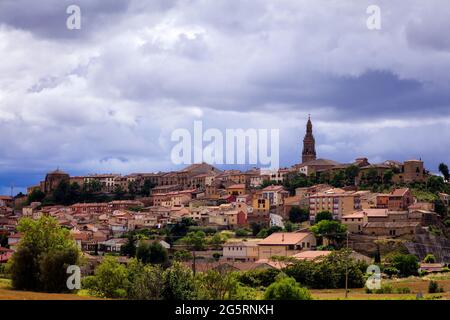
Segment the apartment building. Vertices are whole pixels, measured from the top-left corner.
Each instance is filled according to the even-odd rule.
[[[315,215],[322,211],[326,211],[331,212],[335,219],[340,220],[342,216],[352,213],[356,210],[359,210],[361,206],[360,194],[350,191],[344,191],[343,189],[335,188],[323,192],[310,195],[309,200],[310,220],[313,221],[315,220]]]

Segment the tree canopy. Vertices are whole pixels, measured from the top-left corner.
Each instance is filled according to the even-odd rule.
[[[37,291],[58,292],[67,291],[66,282],[68,276],[66,272],[69,265],[73,265],[78,264],[79,252],[75,242],[70,235],[68,230],[60,227],[57,220],[51,217],[42,216],[40,219],[36,220],[25,218],[20,219],[17,229],[22,235],[22,237],[17,250],[14,254],[11,261],[11,271],[13,287],[17,289]]]

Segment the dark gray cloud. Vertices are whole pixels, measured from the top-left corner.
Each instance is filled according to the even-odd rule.
[[[450,43],[444,31],[448,29],[450,8],[438,0],[398,2],[379,0],[382,13],[382,30],[372,32],[366,28],[366,9],[373,1],[334,1],[260,0],[256,1],[202,0],[78,0],[4,1],[0,2],[0,142],[3,148],[0,160],[0,186],[6,188],[12,182],[23,187],[37,181],[35,176],[59,166],[73,173],[148,171],[170,169],[171,131],[177,128],[191,128],[193,121],[201,119],[206,127],[224,130],[228,128],[277,128],[281,130],[281,165],[298,163],[306,115],[312,113],[320,156],[347,162],[359,156],[368,156],[371,160],[423,158],[431,169],[450,157],[449,148],[443,148],[450,134]],[[82,31],[66,30],[66,9],[69,4],[78,4],[82,11]]]

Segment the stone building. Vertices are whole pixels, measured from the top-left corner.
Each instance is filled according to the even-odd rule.
[[[66,181],[68,183],[70,182],[70,178],[69,174],[65,173],[65,172],[58,169],[56,170],[51,172],[47,174],[45,180],[40,183],[40,188],[43,192],[47,194],[53,192],[62,181]]]

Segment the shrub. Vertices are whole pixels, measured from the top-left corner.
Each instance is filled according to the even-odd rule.
[[[399,270],[397,268],[393,267],[387,267],[385,268],[384,268],[383,272],[387,275],[391,277],[394,276],[398,276],[399,274]]]
[[[432,254],[427,254],[425,258],[424,259],[424,263],[435,263],[436,261],[436,259],[434,255]]]
[[[163,298],[167,300],[190,300],[195,299],[197,295],[194,278],[193,274],[191,270],[181,265],[180,263],[176,262],[173,266],[165,271],[164,276],[164,288],[162,294]]]
[[[242,229],[237,229],[235,232],[235,236],[238,237],[246,237],[252,233],[250,232],[245,229],[240,228]]]
[[[380,289],[377,289],[373,291],[377,294],[389,294],[393,293],[394,289],[393,288],[390,284],[383,284]]]
[[[399,272],[399,276],[406,277],[413,275],[418,275],[419,262],[418,258],[414,255],[410,254],[405,254],[397,253],[390,256],[385,260],[391,263],[391,267],[396,268]]]
[[[128,276],[129,276],[127,268],[119,263],[115,257],[110,257],[106,256],[100,265],[96,268],[94,277],[88,277],[84,279],[83,283],[90,293],[103,297],[110,298],[123,298],[123,291],[119,289],[127,290],[129,283]]]
[[[273,269],[267,269],[263,270],[253,270],[241,273],[238,276],[238,281],[247,286],[252,287],[259,287],[263,286],[266,287],[273,283],[280,272],[279,270]]]
[[[159,266],[145,265],[135,260],[129,263],[129,280],[132,285],[129,286],[128,293],[128,298],[138,300],[158,300],[162,299],[162,294],[164,282],[164,278],[163,271]]]
[[[278,278],[276,282],[270,285],[266,290],[264,296],[264,300],[312,300],[311,294],[307,289],[300,286],[292,277],[283,276]]]
[[[437,281],[430,281],[429,284],[428,289],[428,293],[440,293],[444,291],[442,287],[440,287]]]
[[[396,293],[403,294],[407,294],[411,293],[411,292],[410,288],[404,287],[398,287],[400,288],[396,288],[395,291]]]

